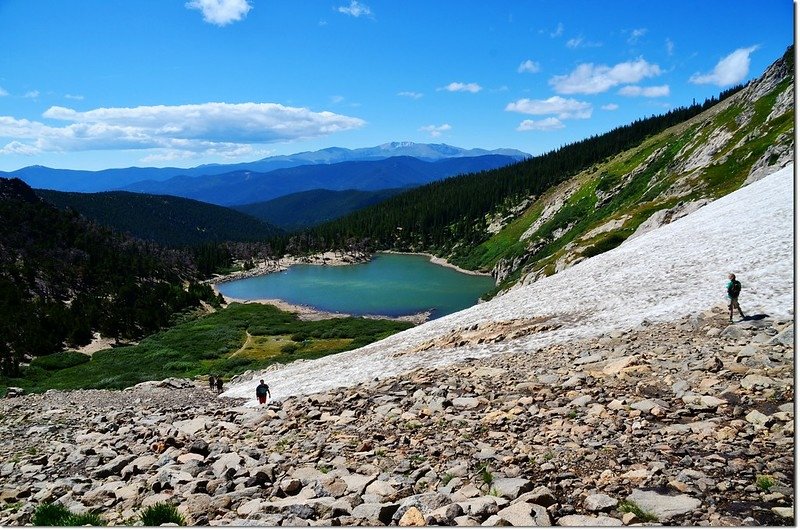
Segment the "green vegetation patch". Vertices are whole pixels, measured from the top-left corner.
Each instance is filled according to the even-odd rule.
[[[615,248],[625,241],[625,240],[629,234],[624,233],[617,231],[613,232],[610,232],[606,234],[594,244],[584,249],[582,253],[583,256],[588,258],[606,252]]]
[[[44,370],[59,370],[76,366],[89,362],[91,358],[87,355],[74,351],[66,351],[35,358],[31,363],[32,366],[40,368]]]
[[[140,519],[144,527],[158,527],[164,524],[175,524],[179,526],[186,526],[185,518],[181,515],[176,507],[168,503],[160,502],[144,508],[140,514]]]
[[[362,346],[409,328],[412,324],[405,322],[350,317],[316,321],[302,321],[294,314],[264,304],[230,304],[227,308],[180,324],[146,338],[137,345],[112,348],[95,353],[91,359],[77,364],[76,351],[37,359],[17,378],[0,378],[0,386],[19,386],[30,392],[40,392],[50,389],[103,388],[125,388],[144,381],[177,377],[188,378],[208,374],[228,377],[252,369],[261,369],[275,363],[286,363],[299,359],[313,359]],[[282,348],[292,343],[291,351]]]
[[[65,526],[69,527],[92,526],[105,526],[104,521],[97,515],[93,513],[77,514],[60,504],[42,503],[36,509],[32,517],[31,522],[33,526]]]

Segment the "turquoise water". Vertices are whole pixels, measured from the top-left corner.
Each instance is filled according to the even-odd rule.
[[[493,288],[495,282],[491,277],[464,274],[453,269],[433,264],[426,256],[395,254],[377,254],[369,263],[342,266],[295,265],[282,272],[219,284],[219,291],[226,296],[241,299],[280,299],[293,304],[309,306],[325,311],[364,315],[403,316],[431,310],[431,320],[474,305],[482,294]]]

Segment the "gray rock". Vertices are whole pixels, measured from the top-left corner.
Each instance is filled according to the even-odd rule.
[[[499,511],[496,515],[513,526],[551,526],[550,518],[546,509],[542,506],[525,502],[517,502]]]
[[[364,493],[367,486],[373,482],[377,477],[377,475],[366,475],[355,473],[353,474],[343,474],[340,478],[346,483],[348,492],[355,493],[360,495]]]
[[[793,346],[794,342],[794,330],[793,325],[784,330],[779,333],[769,341],[769,344],[776,345]]]
[[[114,475],[118,475],[126,465],[133,461],[136,457],[135,455],[121,455],[114,458],[106,464],[96,469],[93,475],[96,478],[105,478]]]
[[[219,477],[223,477],[230,468],[236,470],[240,467],[241,458],[237,453],[233,452],[221,454],[211,466],[215,476]]]
[[[437,510],[448,506],[452,506],[453,504],[449,496],[441,493],[424,493],[407,497],[400,502],[398,510],[393,516],[393,520],[397,521],[402,517],[409,508],[414,507],[418,509],[425,516],[426,516]],[[452,517],[461,515],[460,513]]]
[[[584,501],[584,507],[591,512],[595,512],[606,511],[615,508],[618,504],[617,500],[605,494],[593,494],[586,497]]]
[[[470,397],[459,397],[452,400],[453,407],[461,409],[474,409],[480,407],[480,402],[478,398]]]
[[[743,378],[740,384],[744,388],[749,390],[756,386],[769,387],[774,385],[775,381],[768,377],[755,374],[749,374]]]
[[[576,515],[569,515],[558,518],[557,525],[562,526],[575,526],[590,527],[613,526],[622,526],[623,522],[620,520],[615,518],[604,516]]]
[[[539,486],[532,491],[521,496],[517,500],[517,502],[527,502],[536,504],[541,506],[548,507],[556,503],[556,499],[550,489],[545,486]]]
[[[497,491],[498,496],[513,500],[525,493],[530,492],[533,488],[533,484],[528,479],[512,478],[500,478],[492,481],[492,489]]]
[[[651,512],[662,522],[666,521],[675,516],[691,512],[700,507],[701,501],[685,494],[679,495],[665,495],[659,494],[653,491],[647,491],[636,489],[627,497],[627,500],[634,503],[646,512]]]
[[[392,521],[392,517],[399,507],[398,503],[390,503],[366,503],[356,506],[351,513],[352,517],[363,519],[371,523],[379,522],[384,525],[388,525]]]

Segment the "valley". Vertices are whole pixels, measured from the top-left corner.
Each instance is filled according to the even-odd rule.
[[[760,74],[746,84],[719,83],[720,93],[531,156],[517,149],[467,149],[440,143],[391,142],[365,148],[329,148],[230,164],[81,171],[28,166],[0,180],[0,403],[0,525],[37,525],[53,506],[90,524],[139,525],[148,506],[172,511],[167,524],[251,526],[465,526],[792,525],[795,520],[795,233],[795,47],[791,46]],[[267,104],[271,110],[361,127],[367,120]],[[725,285],[731,272],[742,282],[742,319],[734,317]],[[546,102],[576,106],[558,119],[589,119],[580,102],[555,96]],[[490,97],[478,85],[452,84],[461,97]],[[253,392],[262,378],[270,387],[270,403],[259,406]],[[421,128],[434,138],[453,129],[450,124]],[[98,340],[109,347],[85,355],[80,349]],[[540,112],[530,99],[505,107]],[[212,136],[233,139],[225,120]],[[214,109],[229,109],[231,121],[243,107],[219,103]],[[212,375],[224,385],[219,393],[207,385]],[[73,116],[68,109],[54,107],[49,116]],[[646,89],[626,84],[617,96]],[[543,125],[526,119],[517,132]],[[250,129],[270,132],[263,118]],[[535,74],[530,60],[517,74]],[[168,123],[157,134],[182,128]]]

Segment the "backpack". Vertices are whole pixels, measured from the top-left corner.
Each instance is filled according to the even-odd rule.
[[[730,287],[728,289],[728,295],[732,298],[738,298],[741,290],[741,283],[737,280],[732,280]]]

